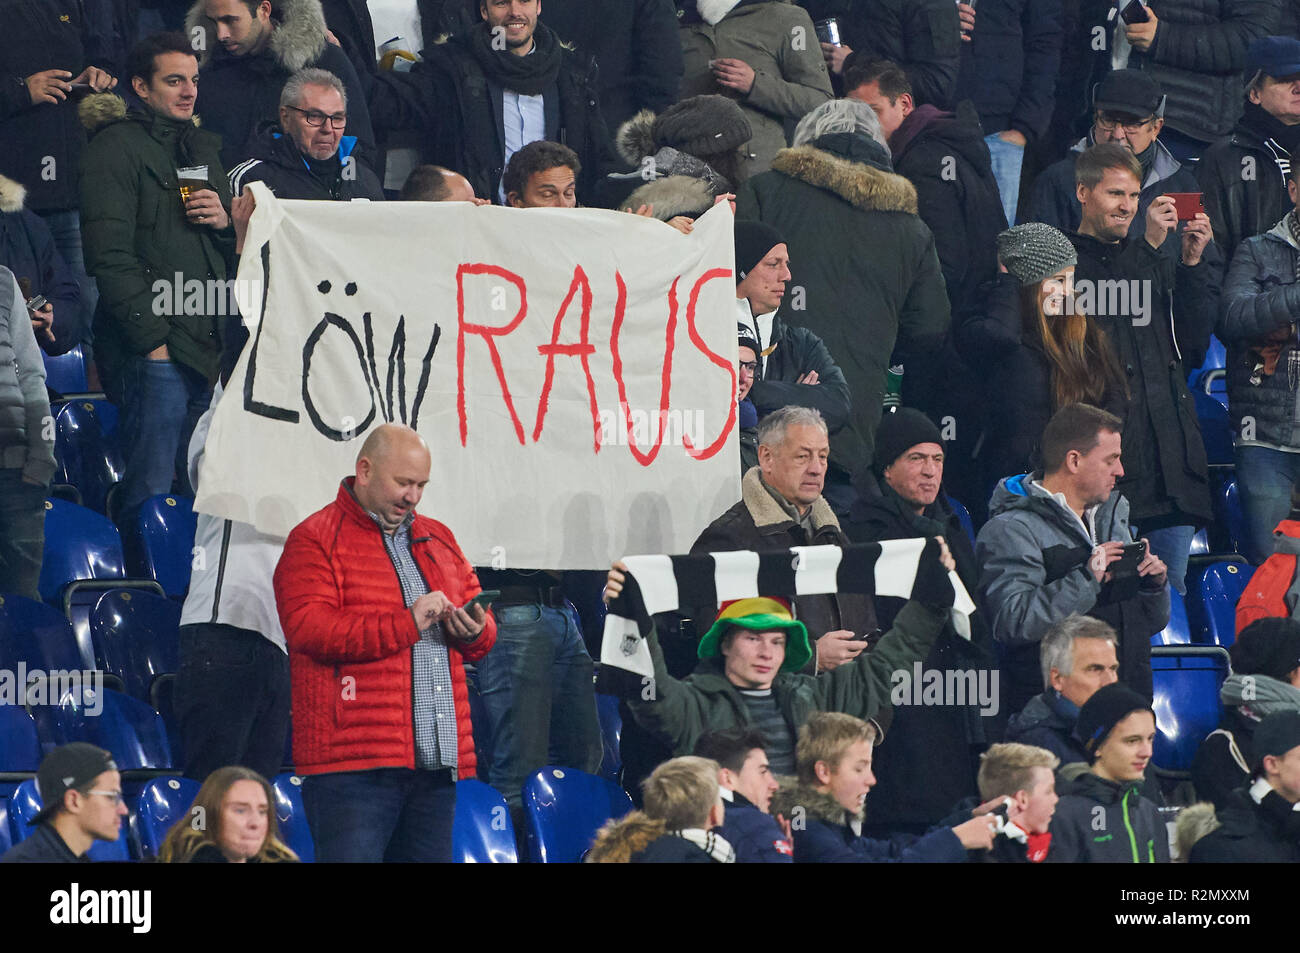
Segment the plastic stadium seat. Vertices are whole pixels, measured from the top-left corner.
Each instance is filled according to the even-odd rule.
[[[76,580],[103,579],[123,579],[127,576],[120,536],[116,526],[104,516],[89,509],[57,500],[46,500],[44,552],[38,590],[45,601],[56,604],[62,599],[64,587]]]
[[[1215,397],[1200,388],[1195,388],[1192,392],[1209,465],[1231,465],[1234,461],[1232,433],[1227,407]]]
[[[126,590],[114,590],[101,595],[89,616],[90,631],[96,659],[104,670],[121,679],[126,693],[139,700],[152,703],[152,689],[155,679],[162,674],[177,672],[179,667],[178,648],[181,605],[176,601],[151,594]]]
[[[99,693],[93,688],[84,686],[65,693],[56,705],[31,705],[43,746],[47,748],[80,740],[110,751],[120,771],[171,771],[174,767],[164,724],[158,713],[147,704],[117,691],[106,689]]]
[[[958,501],[945,492],[944,494],[948,502],[968,536],[972,546],[976,545],[975,544],[976,535],[972,519],[966,507]]]
[[[21,660],[27,669],[46,672],[65,671],[80,671],[93,667],[93,657],[87,665],[68,620],[51,606],[17,596],[0,596],[0,668],[13,672]]]
[[[199,782],[189,779],[177,777],[154,778],[145,784],[136,801],[134,813],[134,820],[141,848],[143,859],[155,859],[167,834],[173,825],[186,816],[201,786]]]
[[[529,851],[533,860],[542,863],[578,863],[592,843],[599,828],[610,819],[621,817],[633,809],[632,801],[624,790],[608,780],[573,769],[546,766],[528,779],[523,789],[523,802],[527,818]]]
[[[598,775],[618,784],[622,768],[621,749],[622,720],[619,710],[619,699],[614,696],[597,693],[595,697],[601,730],[603,756]]]
[[[1205,568],[1196,584],[1196,598],[1199,602],[1205,635],[1204,641],[1211,644],[1227,647],[1235,641],[1235,611],[1237,603],[1253,575],[1253,570],[1250,566],[1227,562],[1219,562]]]
[[[9,798],[0,796],[0,857],[13,846],[10,818],[9,813]]]
[[[169,597],[180,599],[187,593],[190,580],[197,520],[191,498],[161,494],[150,498],[142,504],[123,540],[130,575],[157,581]]]
[[[42,810],[42,803],[33,779],[21,783],[9,800],[9,811],[11,818],[11,830],[15,844],[25,840],[32,832],[30,821]],[[125,816],[117,841],[95,841],[88,853],[90,859],[97,862],[126,862],[130,860],[128,831]]]
[[[1166,646],[1187,645],[1192,642],[1191,632],[1184,598],[1170,586],[1171,608],[1170,621],[1166,628],[1151,637],[1151,646]]]
[[[46,386],[60,395],[83,394],[88,391],[88,384],[85,363],[81,345],[79,344],[62,355],[52,356],[42,352],[42,357],[46,373]]]
[[[55,413],[55,454],[57,466],[55,482],[73,485],[79,490],[86,506],[105,514],[109,489],[123,477],[123,460],[115,438],[109,433],[115,425],[116,413],[107,402],[76,399],[61,405]]]
[[[0,708],[0,776],[18,774],[34,774],[43,758],[35,723],[25,709],[18,705],[2,704]]]
[[[453,824],[453,861],[461,863],[514,863],[519,862],[514,828],[506,800],[498,791],[481,781],[469,779],[457,782],[455,812]]]
[[[1229,657],[1226,649],[1218,646],[1173,646],[1152,648],[1152,663],[1157,731],[1152,760],[1158,771],[1178,775],[1188,773],[1197,749],[1207,735],[1218,727],[1221,714],[1220,688],[1229,671]]]
[[[274,779],[273,788],[276,814],[280,829],[281,840],[294,851],[302,862],[315,862],[314,846],[302,801],[301,788],[302,778],[289,774],[280,774]]]
[[[1246,535],[1246,523],[1236,479],[1227,479],[1214,495],[1212,502],[1216,520],[1225,528],[1232,552],[1241,552]]]

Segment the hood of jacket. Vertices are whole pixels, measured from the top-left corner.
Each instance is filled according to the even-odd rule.
[[[684,215],[694,218],[709,210],[714,203],[714,190],[706,180],[688,175],[668,175],[649,182],[639,187],[621,203],[620,208],[634,210],[643,205],[652,205],[654,218],[665,222],[674,217]]]
[[[1144,781],[1115,782],[1104,779],[1089,770],[1078,775],[1064,793],[1079,796],[1103,805],[1112,805],[1119,804],[1127,791],[1131,790],[1140,795]]]
[[[1208,802],[1200,802],[1188,806],[1180,812],[1175,825],[1175,841],[1178,858],[1186,861],[1192,849],[1198,841],[1220,827],[1213,804]]]
[[[851,815],[829,794],[791,779],[782,779],[781,787],[773,794],[769,810],[773,817],[779,814],[787,818],[798,816],[792,812],[799,807],[809,819],[840,827],[847,827]],[[860,821],[864,816],[861,811],[852,817]]]
[[[762,481],[760,468],[754,467],[747,472],[742,481],[742,499],[756,526],[761,531],[781,524],[788,525],[794,523],[789,515],[775,500]],[[841,525],[823,496],[813,502],[811,516],[814,534],[829,525],[839,530]]]
[[[275,7],[280,18],[276,23],[266,50],[279,65],[292,74],[318,59],[327,45],[325,18],[320,0],[277,0]],[[189,10],[185,23],[185,33],[193,38],[196,29],[202,29],[206,41],[199,57],[200,69],[208,65],[217,50],[225,51],[217,40],[214,25],[204,16],[202,0],[198,0]]]
[[[20,183],[0,174],[0,213],[14,213],[22,210],[26,195],[26,190]]]
[[[654,155],[658,149],[653,133],[656,115],[651,109],[642,110],[626,121],[618,129],[615,136],[615,145],[618,155],[631,166],[640,166],[644,158]]]
[[[699,18],[710,25],[716,25],[738,8],[742,8],[741,13],[750,11],[742,9],[766,3],[791,3],[795,0],[694,0],[687,3],[687,7],[694,6],[698,14]],[[678,7],[682,6],[679,0]]]
[[[89,138],[112,125],[124,121],[138,122],[152,131],[155,126],[181,128],[187,125],[182,121],[172,120],[155,113],[142,105],[129,107],[122,97],[110,92],[89,94],[78,106],[78,117]],[[199,117],[194,114],[188,123],[196,128],[201,128]]]
[[[1285,215],[1282,220],[1278,221],[1274,226],[1264,233],[1266,240],[1274,240],[1279,241],[1291,248],[1300,252],[1300,244],[1297,244],[1286,222]]]
[[[833,193],[856,208],[867,211],[893,211],[917,214],[917,199],[915,187],[907,179],[890,171],[888,155],[882,146],[863,135],[839,134],[821,137],[811,144],[779,150],[772,163],[772,169],[813,186]]]
[[[1042,477],[1040,473],[1018,475],[1000,480],[990,497],[989,512],[990,519],[1005,513],[1021,510],[1033,513],[1058,526],[1082,542],[1083,528],[1079,521],[1036,482]],[[1113,489],[1108,499],[1099,505],[1094,514],[1094,522],[1098,535],[1106,534],[1117,520],[1127,523],[1128,504],[1122,494]]]
[[[666,828],[663,822],[649,817],[640,811],[634,811],[621,818],[609,821],[598,831],[596,838],[585,859],[586,863],[628,863],[633,855],[641,852],[653,842],[666,833]]]

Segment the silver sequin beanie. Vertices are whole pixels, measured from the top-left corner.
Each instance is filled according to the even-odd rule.
[[[1058,229],[1042,223],[1031,222],[1015,226],[1000,233],[997,237],[998,259],[1023,285],[1036,284],[1059,272],[1065,267],[1077,264],[1077,253],[1067,237]]]

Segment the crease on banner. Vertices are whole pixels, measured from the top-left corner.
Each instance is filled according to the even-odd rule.
[[[245,190],[251,192],[256,204],[249,223],[237,271],[234,293],[241,317],[250,334],[255,332],[261,320],[262,298],[260,289],[265,279],[258,250],[271,240],[284,218],[284,211],[278,199],[262,181],[246,184]]]

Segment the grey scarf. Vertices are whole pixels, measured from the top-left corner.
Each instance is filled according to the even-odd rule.
[[[1270,714],[1288,711],[1300,711],[1300,689],[1279,680],[1263,675],[1249,675],[1233,674],[1226,679],[1219,694],[1224,705],[1237,707],[1242,715],[1256,722]]]

